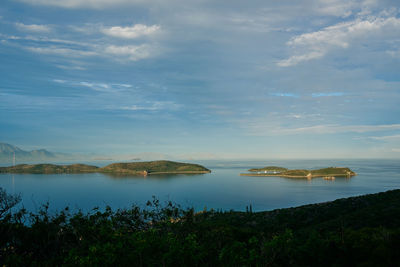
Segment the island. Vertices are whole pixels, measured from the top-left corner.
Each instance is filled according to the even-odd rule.
[[[266,166],[268,167],[259,168],[255,168],[247,170],[251,172],[255,172],[278,173],[283,172],[289,170],[286,168],[274,166]]]
[[[293,178],[310,179],[319,177],[323,177],[326,180],[333,180],[337,177],[347,177],[349,178],[356,175],[356,173],[350,169],[346,167],[331,167],[314,170],[298,169],[290,170],[286,168],[279,167],[273,166],[267,166],[267,167],[256,169],[256,168],[247,170],[251,173],[241,173],[240,176],[275,176],[289,178]]]
[[[100,173],[124,175],[140,175],[169,174],[197,174],[210,173],[210,170],[200,165],[196,164],[175,162],[173,161],[162,160],[160,161],[137,162],[121,163],[113,163],[104,167],[100,167],[83,164],[62,165],[48,164],[20,164],[15,166],[5,167],[0,167],[0,173],[10,173],[33,174],[68,174],[91,173]]]

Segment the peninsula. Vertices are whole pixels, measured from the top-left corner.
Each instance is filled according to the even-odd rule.
[[[289,178],[297,178],[310,179],[320,177],[330,180],[332,180],[336,177],[351,177],[357,174],[347,167],[331,167],[314,170],[299,169],[291,170],[285,168],[273,166],[269,166],[264,168],[256,169],[251,169],[247,170],[251,173],[241,173],[240,176],[275,176]]]
[[[50,174],[68,174],[91,173],[103,173],[125,175],[144,175],[163,174],[195,174],[210,173],[210,170],[198,164],[184,163],[163,160],[161,161],[135,162],[125,163],[113,163],[101,168],[96,166],[81,164],[64,165],[46,164],[35,164],[31,165],[27,164],[23,164],[7,167],[0,167],[0,173]]]

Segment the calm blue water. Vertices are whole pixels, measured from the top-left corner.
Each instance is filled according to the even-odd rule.
[[[48,201],[52,210],[59,210],[67,206],[78,209],[89,210],[96,206],[101,207],[108,205],[114,208],[128,208],[134,203],[142,205],[154,196],[161,200],[171,200],[185,207],[192,206],[199,211],[204,208],[244,210],[251,204],[254,210],[258,211],[295,206],[312,203],[328,201],[340,198],[378,192],[400,188],[400,160],[281,160],[279,161],[238,161],[232,162],[202,161],[197,162],[211,169],[213,173],[198,175],[180,175],[133,177],[119,177],[100,174],[42,175],[20,174],[0,174],[0,186],[10,193],[21,194],[24,207],[32,211],[37,210],[40,205]],[[327,181],[317,177],[311,181],[273,177],[253,177],[239,176],[239,173],[253,167],[262,167],[269,165],[275,165],[290,168],[299,168],[310,169],[334,166],[348,166],[359,175],[349,179],[337,177],[335,181]]]

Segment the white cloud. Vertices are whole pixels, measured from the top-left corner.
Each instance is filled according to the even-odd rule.
[[[392,57],[396,58],[400,58],[400,50],[388,50],[390,51],[386,51],[388,55],[390,55]]]
[[[96,91],[101,91],[110,92],[111,87],[112,88],[109,84],[103,83],[99,83],[83,82],[79,82],[79,85],[87,87],[92,89]]]
[[[18,36],[1,34],[0,32],[0,37],[4,38],[8,40],[23,40],[32,41],[40,43],[51,43],[58,44],[73,45],[87,47],[96,47],[94,46],[96,45],[85,42],[81,42],[72,40],[59,39],[55,38],[50,38],[43,36],[38,37],[36,36]]]
[[[400,34],[400,18],[392,17],[385,18],[379,17],[370,17],[365,19],[357,19],[352,21],[339,23],[335,25],[327,27],[319,31],[299,35],[292,38],[287,44],[293,51],[300,51],[287,59],[282,60],[276,63],[278,66],[285,67],[292,66],[304,61],[320,58],[327,54],[330,51],[334,49],[344,49],[350,47],[352,43],[357,41],[363,43],[368,43],[371,39],[373,34],[381,34],[386,37],[381,40],[383,42],[387,42],[396,37]]]
[[[34,5],[40,5],[53,6],[65,8],[93,8],[97,9],[119,5],[130,4],[146,3],[146,0],[90,0],[36,0],[19,0],[19,1]]]
[[[180,108],[180,105],[174,102],[170,101],[147,101],[145,102],[149,105],[135,105],[119,107],[118,109],[125,110],[134,111],[138,111],[142,110],[149,111],[168,110],[176,110]]]
[[[23,31],[36,32],[49,32],[51,31],[51,27],[47,25],[43,25],[31,24],[29,25],[21,23],[17,23],[15,24],[18,29]]]
[[[332,15],[336,16],[347,17],[351,15],[352,14],[352,10],[354,7],[354,1],[331,0],[330,0],[320,0],[318,4],[316,5],[315,9],[320,13],[326,15]]]
[[[283,60],[279,61],[277,64],[278,66],[283,67],[287,67],[291,66],[296,65],[301,62],[310,60],[320,58],[324,56],[324,53],[321,51],[312,51],[314,52],[307,53],[307,54],[291,56],[290,58]]]
[[[52,80],[57,83],[62,83],[63,84],[68,82],[65,80],[57,79]]]
[[[297,119],[299,119],[303,117],[301,114],[292,114],[290,115],[289,116],[289,117]]]
[[[317,0],[313,6],[315,10],[319,13],[323,15],[328,15],[340,17],[345,18],[355,13],[368,14],[370,11],[370,9],[376,7],[378,4],[376,0]]]
[[[81,70],[86,70],[86,68],[81,66],[75,66],[69,65],[71,66],[65,65],[56,65],[58,68],[68,70],[78,70],[83,71]]]
[[[100,44],[99,45],[88,42],[82,42],[59,39],[54,38],[26,36],[25,37],[4,35],[0,33],[0,37],[5,38],[4,42],[8,41],[15,41],[8,44],[36,53],[49,55],[62,56],[67,59],[74,58],[89,57],[93,56],[102,57],[107,57],[110,59],[120,61],[136,61],[158,55],[160,50],[149,44],[133,45],[120,46],[116,45]],[[59,63],[58,68],[82,70],[86,69],[80,66],[70,67]],[[15,42],[19,40],[37,42],[37,45],[32,45],[32,42],[27,45]]]
[[[101,92],[112,93],[125,90],[134,87],[130,84],[110,83],[98,82],[78,81],[70,81],[59,79],[53,79],[52,81],[56,83],[63,84],[70,86],[79,87],[86,87],[91,89],[95,91]]]
[[[379,136],[369,137],[372,139],[386,141],[390,141],[399,140],[400,142],[400,134],[396,135],[384,136]]]
[[[389,125],[349,125],[345,126],[339,125],[319,125],[307,127],[293,128],[282,128],[274,130],[275,133],[282,134],[331,134],[351,132],[359,133],[374,132],[392,130],[396,130],[400,129],[400,124],[391,124]]]
[[[128,110],[133,111],[146,110],[153,111],[151,110],[156,110],[160,109],[154,106],[145,106],[131,105],[133,106],[129,106],[121,107],[122,110]]]
[[[160,26],[156,25],[149,26],[141,24],[136,24],[130,27],[124,27],[116,26],[108,28],[104,28],[101,30],[104,34],[115,37],[128,39],[132,39],[137,38],[143,36],[147,36],[152,35],[156,33],[160,30]]]
[[[357,133],[380,132],[398,130],[400,130],[400,124],[376,125],[347,125],[329,124],[325,124],[303,127],[292,128],[279,126],[276,122],[270,123],[264,123],[260,120],[256,120],[245,124],[243,122],[243,128],[247,129],[250,135],[258,136],[281,135],[313,134],[327,134],[350,133]],[[377,137],[376,139],[380,138],[383,139],[386,137]]]
[[[122,59],[127,59],[131,61],[136,61],[138,60],[147,58],[152,56],[151,51],[150,52],[151,48],[148,45],[144,44],[143,45],[135,46],[134,45],[122,46],[111,45],[106,47],[104,51],[107,54],[120,57]]]
[[[92,51],[81,50],[66,48],[62,48],[55,46],[52,46],[48,47],[26,47],[24,48],[30,51],[41,54],[54,55],[68,57],[82,57],[95,56],[99,55],[96,52]]]

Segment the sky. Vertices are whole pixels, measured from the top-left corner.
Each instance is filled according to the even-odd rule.
[[[400,158],[400,2],[396,0],[317,0],[283,1],[138,0],[2,0],[0,7],[0,142],[6,142],[27,150],[40,148],[67,153],[89,153],[101,155],[130,155],[144,153],[187,159],[265,159],[306,158]]]

